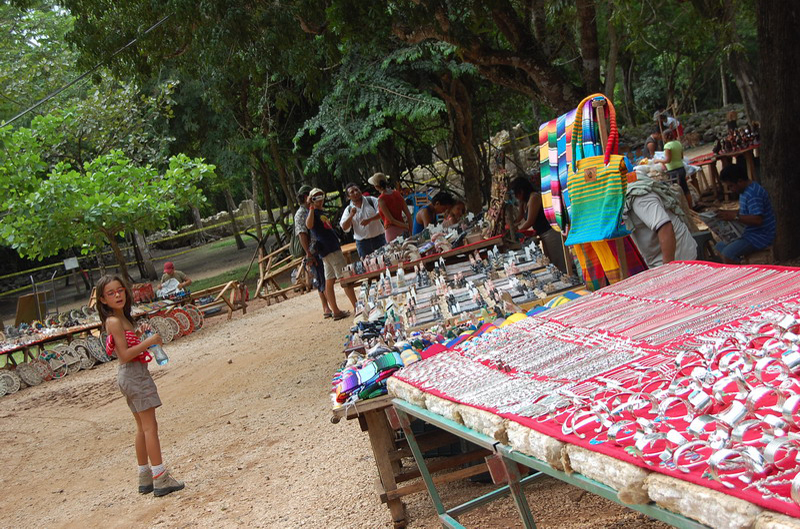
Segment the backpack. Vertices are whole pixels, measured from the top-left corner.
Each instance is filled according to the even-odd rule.
[[[305,251],[301,243],[300,238],[293,229],[290,236],[290,249],[291,255],[295,258],[301,257],[305,256]]]

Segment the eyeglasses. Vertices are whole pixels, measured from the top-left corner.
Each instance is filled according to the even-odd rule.
[[[104,292],[103,296],[106,297],[112,297],[121,296],[125,294],[127,289],[123,288],[118,288],[120,289],[112,290],[108,290]]]

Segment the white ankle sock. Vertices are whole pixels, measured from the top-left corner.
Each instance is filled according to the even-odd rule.
[[[155,478],[159,476],[165,472],[165,465],[163,464],[159,464],[161,465],[156,465],[151,467],[153,476]]]
[[[151,470],[149,465],[140,465],[139,464],[138,469],[139,474],[146,474],[150,472],[150,470]]]

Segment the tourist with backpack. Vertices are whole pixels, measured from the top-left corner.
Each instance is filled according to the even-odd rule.
[[[359,257],[363,258],[386,244],[385,231],[381,219],[378,202],[376,198],[363,195],[359,186],[354,183],[348,183],[345,189],[350,202],[345,208],[340,221],[340,226],[346,233],[352,229]]]

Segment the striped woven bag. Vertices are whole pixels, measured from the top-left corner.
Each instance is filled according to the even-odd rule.
[[[597,98],[606,99],[606,113],[609,118],[609,135],[604,155],[594,154],[594,149],[584,146],[584,132],[590,131],[593,124],[585,119],[576,119],[573,126],[572,147],[573,155],[568,177],[568,185],[570,200],[570,228],[566,242],[567,246],[622,237],[631,233],[625,228],[622,218],[622,214],[627,184],[626,169],[623,157],[617,154],[619,137],[616,122],[616,116],[612,103],[601,94],[593,94],[582,101],[577,108],[582,114],[586,104]]]

